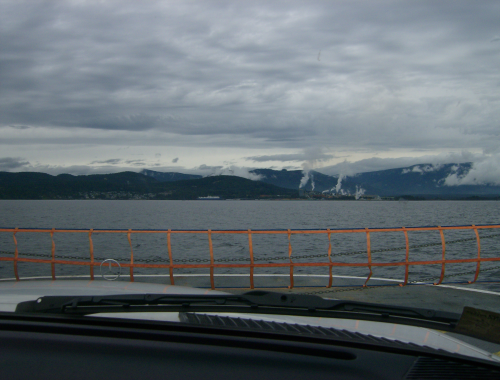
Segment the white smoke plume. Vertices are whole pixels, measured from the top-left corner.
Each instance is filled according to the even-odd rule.
[[[340,192],[341,188],[342,181],[345,177],[344,175],[340,174],[339,177],[336,187],[336,191],[337,193]]]
[[[362,196],[365,194],[365,189],[361,188],[356,185],[355,199],[357,200]]]
[[[331,159],[335,157],[334,155],[325,153],[325,149],[320,147],[320,148],[315,147],[315,148],[304,149],[303,157],[307,157],[306,161],[302,164],[303,170],[303,177],[302,177],[299,185],[299,189],[305,187],[311,178],[312,191],[315,187],[314,179],[312,175],[310,175],[310,171],[314,169],[323,162]]]
[[[336,194],[339,194],[341,190],[342,182],[342,181],[345,177],[345,175],[341,174],[340,174],[338,178],[338,180],[336,186],[331,189],[331,192],[335,191]]]
[[[303,172],[303,176],[301,180],[299,185],[299,189],[305,187],[309,180],[309,170],[304,170]]]

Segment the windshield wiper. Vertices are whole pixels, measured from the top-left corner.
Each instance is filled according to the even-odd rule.
[[[453,325],[460,319],[460,314],[421,308],[407,307],[343,300],[324,299],[316,295],[290,294],[262,291],[251,291],[240,295],[192,295],[174,294],[170,295],[160,294],[142,294],[95,296],[45,296],[33,301],[22,302],[17,305],[16,313],[38,313],[82,315],[101,313],[148,312],[178,312],[182,311],[201,312],[227,312],[290,315],[312,316],[338,318],[356,318],[383,321],[394,317],[437,322]]]

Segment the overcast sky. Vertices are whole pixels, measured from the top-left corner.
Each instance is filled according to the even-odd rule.
[[[367,171],[424,163],[477,161],[490,170],[500,166],[500,1],[391,1],[290,1],[40,1],[0,0],[0,170],[84,173],[148,169],[152,170],[207,173],[219,170],[263,167],[319,169],[327,173]]]

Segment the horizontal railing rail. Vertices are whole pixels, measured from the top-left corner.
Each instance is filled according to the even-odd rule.
[[[0,228],[0,233],[12,233],[14,248],[13,256],[5,256],[8,251],[0,251],[0,261],[12,262],[15,277],[19,282],[18,263],[40,263],[51,264],[51,278],[56,280],[55,265],[68,265],[89,266],[90,278],[94,280],[94,267],[102,265],[102,259],[94,257],[93,234],[125,234],[130,248],[130,258],[126,262],[110,261],[111,266],[129,268],[130,281],[134,281],[134,268],[153,268],[168,269],[171,285],[175,284],[174,269],[193,269],[204,268],[209,269],[211,289],[215,289],[214,272],[215,268],[249,268],[249,288],[254,289],[254,268],[289,268],[289,288],[294,288],[294,267],[329,267],[329,280],[327,288],[332,287],[333,267],[367,267],[369,273],[363,285],[365,288],[372,275],[372,267],[405,267],[404,279],[399,285],[403,286],[408,285],[409,267],[420,265],[441,265],[441,271],[438,281],[433,284],[440,285],[445,277],[446,264],[469,263],[476,263],[473,279],[467,282],[471,284],[476,282],[481,270],[481,263],[500,261],[500,257],[481,257],[481,240],[479,231],[486,229],[499,229],[500,225],[486,225],[440,226],[377,228],[319,229],[228,230],[125,229],[77,229],[35,228]],[[172,234],[207,234],[209,258],[198,260],[206,263],[189,264],[183,263],[175,263],[171,240]],[[164,264],[141,263],[142,260],[134,260],[134,252],[132,242],[132,234],[166,234],[166,252],[168,256],[168,263]],[[248,234],[248,258],[240,259],[250,263],[222,263],[214,258],[214,251],[212,236],[219,234]],[[252,235],[288,235],[288,261],[279,263],[258,263],[254,255]],[[331,234],[366,234],[366,262],[336,262],[331,259],[337,256],[346,254],[332,254]],[[327,262],[297,262],[293,260],[306,256],[293,257],[292,235],[322,234],[328,237]],[[56,248],[54,234],[83,233],[88,234],[89,248],[89,259],[71,260],[56,258]],[[453,230],[470,230],[474,232],[474,238],[461,239],[447,243],[477,240],[477,257],[462,259],[446,259],[445,231]],[[51,254],[48,259],[38,258],[20,257],[17,238],[21,233],[50,233],[51,243]],[[398,232],[404,234],[406,247],[371,250],[371,233]],[[410,248],[441,245],[441,259],[427,260],[410,260]],[[437,231],[440,235],[440,243],[426,244],[410,247],[408,233],[418,231]],[[374,262],[371,255],[375,252],[394,251],[399,249],[405,250],[405,254],[399,262]],[[362,253],[356,250],[356,254]]]

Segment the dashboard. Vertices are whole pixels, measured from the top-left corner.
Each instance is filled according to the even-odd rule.
[[[304,339],[277,333],[237,332],[225,329],[209,328],[184,324],[140,322],[105,318],[82,318],[75,320],[50,316],[14,318],[3,314],[0,323],[0,359],[2,379],[150,379],[276,379],[280,378],[295,379],[432,379],[441,369],[446,379],[470,378],[471,373],[484,379],[500,379],[499,367],[485,363],[477,363],[465,360],[450,360],[434,355],[423,356],[410,350],[400,350],[364,348],[360,345],[337,345],[322,339]]]

